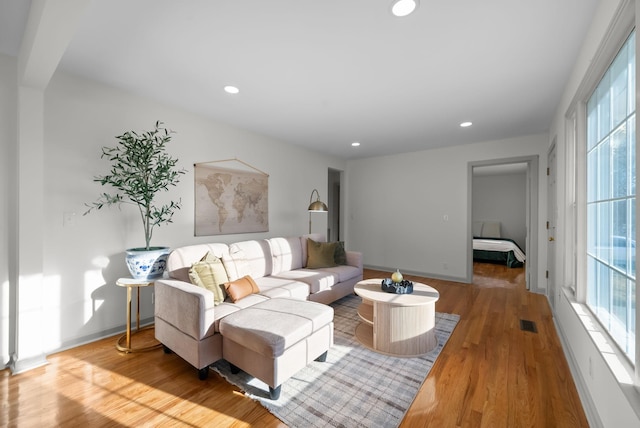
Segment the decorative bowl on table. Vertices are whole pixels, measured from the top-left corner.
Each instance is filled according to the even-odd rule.
[[[399,282],[395,282],[390,278],[386,278],[382,280],[381,287],[383,291],[390,293],[399,294],[411,294],[413,291],[413,283],[408,280],[403,280]]]

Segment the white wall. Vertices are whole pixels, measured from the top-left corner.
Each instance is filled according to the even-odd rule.
[[[15,241],[13,231],[15,227],[11,225],[12,213],[9,208],[15,204],[15,164],[11,161],[15,156],[16,122],[16,86],[17,78],[15,61],[5,55],[0,55],[0,175],[0,326],[0,366],[4,367],[8,363],[10,356],[10,349],[9,344],[13,337],[13,332],[10,328],[10,303],[15,296],[10,291],[10,279],[9,264],[11,242]]]
[[[640,426],[640,398],[636,388],[627,383],[619,383],[607,360],[614,362],[613,354],[608,351],[606,359],[599,347],[606,346],[606,339],[601,335],[596,346],[591,335],[598,335],[598,326],[577,302],[572,292],[565,288],[557,300],[555,311],[555,320],[584,406],[592,426],[615,427],[623,427]],[[560,103],[554,117],[554,122],[550,130],[551,141],[557,137],[558,172],[558,238],[555,265],[557,265],[555,282],[562,287],[567,287],[572,280],[568,274],[565,260],[573,255],[564,252],[565,244],[570,238],[569,230],[574,220],[566,216],[571,211],[570,202],[565,195],[570,194],[571,179],[568,159],[573,155],[567,152],[567,133],[565,117],[571,103],[581,89],[581,85],[589,74],[589,68],[597,56],[602,45],[607,42],[615,42],[616,36],[609,35],[608,28],[620,10],[619,6],[628,3],[624,0],[601,0],[586,38],[576,61],[571,77],[566,86]],[[630,0],[630,8],[636,8],[636,24],[638,21],[638,1]],[[620,16],[632,16],[626,10]]]
[[[42,238],[45,300],[42,316],[44,349],[47,353],[123,330],[125,322],[125,290],[115,286],[116,278],[128,275],[123,256],[124,249],[143,244],[143,232],[137,212],[131,207],[107,209],[83,217],[86,203],[96,199],[103,188],[92,181],[94,176],[108,172],[108,162],[100,159],[100,147],[113,144],[116,136],[127,130],[148,130],[160,119],[176,133],[168,149],[188,171],[179,185],[164,198],[182,199],[183,207],[174,217],[174,223],[155,230],[153,244],[175,247],[198,242],[229,242],[273,236],[299,235],[308,231],[307,209],[310,192],[314,188],[327,195],[327,169],[345,169],[345,162],[229,126],[111,88],[57,72],[45,92],[44,155],[45,159],[44,234]],[[255,234],[194,237],[194,188],[193,163],[238,158],[269,174],[269,232]],[[151,300],[152,288],[143,291],[141,319],[150,319],[153,315]],[[15,81],[3,73],[3,61],[0,65],[0,88],[15,86]],[[326,231],[326,219],[314,217],[314,231]],[[4,245],[0,250],[2,267],[8,263]],[[4,211],[0,211],[3,234],[8,228]],[[73,217],[71,224],[62,225],[65,212]],[[2,319],[7,319],[9,311],[3,306]],[[2,58],[13,68],[13,59]],[[2,143],[7,142],[3,125]],[[7,108],[15,113],[15,102]],[[7,269],[0,269],[4,276]]]
[[[468,280],[467,267],[471,256],[469,223],[470,205],[468,166],[470,162],[539,155],[539,168],[542,172],[546,167],[547,135],[532,135],[512,139],[373,158],[348,161],[348,242],[351,247],[364,250],[364,262],[366,266],[393,269],[398,268],[407,272],[462,281]],[[545,174],[539,173],[539,214],[541,223],[546,217],[546,191]],[[545,271],[546,257],[540,251],[538,271]],[[533,289],[544,289],[547,284],[535,284]]]
[[[526,187],[526,173],[518,174],[480,175],[473,177],[472,205],[473,221],[501,221],[501,236],[515,241],[522,249],[526,249],[526,200],[527,196]]]
[[[123,249],[139,244],[143,238],[134,212],[111,210],[82,217],[85,202],[93,200],[101,189],[91,178],[106,171],[106,164],[99,159],[99,147],[114,143],[114,136],[128,129],[148,129],[159,118],[177,133],[169,149],[189,171],[172,196],[181,196],[185,208],[177,214],[174,224],[158,229],[154,242],[174,246],[213,240],[227,241],[304,233],[309,225],[306,210],[311,189],[316,188],[326,196],[327,168],[346,170],[344,186],[346,218],[343,230],[349,248],[363,251],[366,266],[395,267],[429,275],[464,279],[467,262],[468,216],[468,162],[539,154],[539,217],[542,224],[546,216],[545,174],[547,142],[557,136],[559,169],[566,160],[564,149],[564,115],[615,13],[620,0],[602,0],[559,106],[549,136],[538,135],[452,148],[344,162],[231,127],[122,92],[57,73],[45,95],[45,221],[42,241],[48,298],[42,320],[47,349],[51,351],[124,328],[124,291],[113,285],[116,278],[127,274],[122,259]],[[193,162],[239,157],[270,174],[270,233],[203,238],[193,237]],[[598,352],[566,295],[557,303],[556,318],[581,393],[592,421],[605,426],[640,426],[640,419]],[[5,363],[8,356],[10,306],[7,282],[10,277],[16,223],[6,208],[17,199],[12,186],[15,174],[16,72],[14,59],[0,56],[0,199],[0,356]],[[565,177],[559,174],[558,193],[561,220],[567,207],[563,204]],[[539,245],[539,279],[546,265],[545,245]],[[63,212],[76,213],[74,225],[62,227]],[[563,252],[557,251],[558,283],[562,283]],[[151,317],[150,295],[144,295],[143,318]],[[314,218],[314,230],[327,230],[320,216]],[[590,361],[597,376],[588,376]],[[540,242],[544,242],[544,228],[540,226]],[[562,249],[562,234],[557,247]]]

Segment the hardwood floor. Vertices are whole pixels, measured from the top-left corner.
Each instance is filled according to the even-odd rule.
[[[551,312],[545,297],[525,291],[523,269],[509,269],[500,265],[476,264],[473,285],[407,276],[411,280],[427,283],[441,292],[436,311],[461,314],[461,319],[403,420],[401,427],[584,427],[588,425],[554,327]],[[21,427],[62,426],[151,426],[281,427],[286,426],[261,406],[243,395],[213,372],[206,381],[198,381],[196,370],[175,355],[165,355],[162,350],[124,355],[116,351],[114,337],[48,356],[49,365],[13,376],[6,370],[0,371],[0,426]],[[531,320],[537,324],[538,334],[520,330],[519,319]],[[365,270],[365,278],[386,277],[391,273]]]

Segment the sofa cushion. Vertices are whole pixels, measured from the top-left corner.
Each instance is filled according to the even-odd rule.
[[[289,238],[272,238],[267,240],[270,246],[273,259],[272,275],[280,272],[303,268],[303,263],[301,241],[299,237],[291,237]]]
[[[238,277],[250,274],[253,278],[257,278],[270,275],[272,271],[272,258],[271,249],[268,242],[265,240],[248,240],[230,244],[229,249],[230,255],[234,258],[234,254],[239,254],[246,264],[248,271]]]
[[[235,246],[229,248],[229,253],[222,256],[224,266],[230,281],[234,281],[238,279],[251,274],[248,263],[244,251]]]
[[[217,257],[210,252],[206,252],[208,253],[199,261],[193,264],[189,272],[189,277],[192,284],[211,290],[214,297],[214,305],[218,305],[226,299],[226,293],[224,283],[229,281],[227,274],[221,259]]]
[[[269,297],[259,294],[251,294],[233,303],[230,299],[225,300],[230,304],[235,305],[243,309],[254,305],[261,302],[265,301],[269,299]]]
[[[306,338],[333,321],[334,311],[330,306],[314,302],[275,298],[268,300],[241,311],[229,315],[220,321],[220,332],[225,338],[265,356],[276,358],[282,355],[286,349]]]
[[[361,275],[362,273],[360,269],[356,267],[348,265],[340,265],[335,267],[325,268],[321,269],[321,271],[332,274],[337,277],[337,282],[344,282],[357,277]]]
[[[269,298],[258,294],[252,294],[235,303],[228,300],[215,307],[214,328],[214,332],[220,333],[219,322],[228,315],[245,309],[259,303],[269,300]]]
[[[335,250],[337,243],[335,242],[328,243],[322,242],[317,242],[311,239],[307,239],[307,254],[308,254],[306,266],[309,269],[313,269],[336,266],[335,259]]]
[[[257,285],[251,276],[247,275],[234,281],[228,282],[224,284],[227,293],[231,299],[234,303],[238,301],[243,298],[252,294],[256,294],[260,291]]]
[[[186,282],[190,282],[188,273],[193,263],[197,262],[209,252],[219,258],[221,258],[228,253],[228,245],[221,243],[214,243],[210,244],[200,244],[181,247],[173,250],[168,257],[166,269],[169,277]]]
[[[318,270],[310,269],[302,269],[286,272],[282,272],[275,276],[275,277],[302,282],[308,284],[310,293],[312,294],[332,287],[339,282],[337,273],[328,270],[337,268],[329,268],[327,269]]]
[[[269,298],[284,297],[302,300],[307,300],[310,288],[308,284],[290,279],[280,278],[272,276],[254,279],[256,282],[260,290],[260,294]]]
[[[214,332],[219,333],[219,324],[221,319],[232,313],[239,311],[243,309],[242,307],[236,304],[232,303],[228,301],[226,301],[215,307],[214,324]]]

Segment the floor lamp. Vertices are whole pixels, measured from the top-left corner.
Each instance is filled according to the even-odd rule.
[[[319,194],[317,189],[313,189],[310,198],[310,203],[308,208],[309,216],[309,235],[311,232],[311,224],[312,226],[311,217],[311,212],[328,212],[328,208],[326,204],[320,200]],[[317,198],[313,202],[313,196],[315,192]]]

